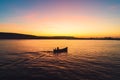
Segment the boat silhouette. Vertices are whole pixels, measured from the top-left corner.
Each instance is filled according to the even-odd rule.
[[[68,47],[66,47],[61,49],[60,50],[58,46],[56,50],[56,47],[54,50],[53,48],[53,53],[67,53],[68,51]]]

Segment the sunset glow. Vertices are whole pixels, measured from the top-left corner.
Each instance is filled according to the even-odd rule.
[[[0,25],[0,32],[10,32],[19,33],[36,35],[43,36],[67,36],[86,37],[103,37],[107,36],[114,37],[120,37],[120,0],[0,0]]]

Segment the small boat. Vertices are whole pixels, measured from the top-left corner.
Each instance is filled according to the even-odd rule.
[[[60,49],[57,47],[57,49],[53,49],[53,53],[67,53],[68,51],[68,47],[67,47]]]

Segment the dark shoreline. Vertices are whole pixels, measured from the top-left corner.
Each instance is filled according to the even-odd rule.
[[[64,39],[69,40],[120,40],[120,38],[106,37],[99,37],[101,38],[95,37],[81,38],[70,36],[38,36],[26,34],[14,33],[0,32],[0,40],[7,40],[5,39],[10,40],[21,40],[25,39],[23,40],[29,39],[33,39],[44,40],[42,39],[48,40],[55,39],[56,40],[60,39],[63,40],[61,39],[66,40]]]
[[[0,39],[1,40],[118,40],[119,42],[120,39]]]

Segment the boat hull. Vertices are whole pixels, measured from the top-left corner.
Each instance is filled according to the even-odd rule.
[[[56,50],[55,48],[53,51],[55,53],[67,53],[68,52],[68,48],[67,47],[65,48]]]

